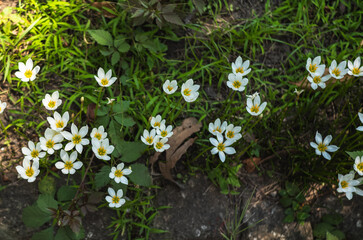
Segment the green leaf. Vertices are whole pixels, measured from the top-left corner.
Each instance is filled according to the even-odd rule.
[[[149,173],[148,169],[145,165],[137,163],[136,163],[132,165],[131,166],[132,173],[129,176],[129,178],[133,183],[141,186],[145,186],[147,187],[151,185],[152,183],[151,177]]]
[[[108,114],[110,110],[110,107],[107,105],[101,105],[97,110],[97,116],[104,116]]]
[[[296,216],[297,216],[297,220],[300,221],[305,221],[310,215],[309,213],[305,212],[298,212]]]
[[[51,195],[47,194],[40,194],[36,202],[36,203],[39,208],[40,209],[46,213],[50,213],[49,207],[50,208],[58,209],[58,203]]]
[[[53,237],[53,227],[50,227],[46,229],[36,233],[32,236],[31,240],[51,240],[55,239]]]
[[[326,232],[331,232],[334,228],[333,226],[327,223],[323,222],[318,224],[317,224],[314,229],[313,231],[313,235],[318,238],[325,238],[326,236]]]
[[[120,56],[119,52],[115,51],[112,55],[111,60],[111,64],[114,65],[119,62],[120,58]]]
[[[343,220],[342,216],[340,214],[336,213],[333,213],[329,214],[325,214],[322,218],[323,222],[324,222],[328,223],[332,225],[336,225],[336,226],[340,224]]]
[[[123,42],[117,49],[119,52],[124,53],[128,52],[130,48],[130,46],[127,42]]]
[[[109,174],[111,170],[111,167],[109,166],[103,166],[100,171],[101,172],[96,173],[95,180],[95,184],[96,190],[98,190],[103,187],[107,185],[110,181]]]
[[[352,152],[346,151],[346,152],[354,161],[359,155],[359,157],[363,156],[363,151],[356,151]]]
[[[109,49],[111,50],[100,50],[100,53],[104,56],[110,56],[113,52],[114,54],[114,49]]]
[[[27,227],[39,227],[43,225],[45,223],[51,220],[51,212],[47,213],[43,211],[35,204],[34,205],[24,208],[22,214],[22,219],[24,223]]]
[[[135,161],[142,156],[143,153],[147,147],[144,143],[140,142],[129,142],[122,140],[121,140],[120,144],[115,147],[119,149],[117,150],[122,154],[121,161],[129,163]]]
[[[77,240],[84,239],[85,237],[85,233],[83,228],[82,227],[78,233],[74,233],[67,225],[67,227],[63,227],[59,228],[54,240]]]
[[[300,206],[296,201],[292,201],[292,207],[294,211],[298,210]]]
[[[290,214],[286,216],[285,217],[283,220],[283,222],[288,223],[290,223],[294,221],[294,215],[292,214]]]
[[[340,240],[346,239],[345,234],[341,231],[337,229],[334,230],[330,232]]]
[[[46,176],[48,177],[44,177],[40,182],[39,180],[38,187],[39,191],[44,194],[48,194],[54,196],[55,192],[56,192],[56,188],[55,179],[53,177],[49,176]]]
[[[204,1],[205,0],[193,0],[193,5],[194,3],[195,7],[199,13],[200,14],[202,14],[204,10],[204,8],[206,5]]]
[[[104,126],[105,129],[107,129],[107,127],[110,121],[110,116],[108,115],[104,115],[106,116],[97,117],[96,121],[98,125],[100,125]]]
[[[115,48],[119,48],[121,45],[121,44],[125,42],[125,37],[122,35],[120,35],[116,37],[114,41],[114,46]]]
[[[123,126],[130,127],[134,125],[135,123],[135,122],[132,117],[128,116],[124,114],[118,114],[120,115],[115,115],[114,117],[117,122]]]
[[[116,113],[122,113],[127,112],[130,106],[130,101],[119,101],[121,102],[116,102],[113,107],[113,111]]]
[[[292,199],[288,197],[282,197],[280,200],[281,205],[285,208],[289,207],[291,205],[292,201]]]
[[[69,186],[63,185],[65,186],[60,187],[60,188],[57,193],[57,197],[58,201],[69,201],[73,199],[74,198],[77,191],[78,190],[74,188]]]
[[[299,190],[298,186],[295,184],[290,182],[286,182],[285,186],[286,188],[286,192],[287,190],[288,195],[292,196],[296,196],[298,194]]]
[[[88,30],[91,36],[98,44],[106,46],[113,46],[113,39],[110,33],[106,31],[102,30]]]
[[[184,24],[180,18],[176,13],[163,13],[162,15],[167,22],[172,23],[178,25],[184,25]]]
[[[339,238],[329,232],[326,232],[326,240],[339,240]]]

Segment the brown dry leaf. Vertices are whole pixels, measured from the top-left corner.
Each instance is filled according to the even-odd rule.
[[[294,85],[295,85],[304,89],[311,89],[310,84],[310,83],[307,79],[307,77],[304,77],[301,81],[297,82],[289,82]],[[345,81],[349,80],[350,76],[349,75],[345,75],[342,79],[336,79],[331,77],[326,83],[327,85],[334,84],[339,81],[341,82],[345,82]],[[323,76],[328,75],[329,73],[329,68],[326,68],[324,73]]]
[[[117,16],[109,12],[107,9],[110,9],[115,12],[117,11],[116,8],[116,3],[114,2],[104,1],[102,2],[96,2],[92,3],[92,6],[101,10],[103,16],[107,17],[108,18],[113,18],[117,17]]]
[[[169,138],[168,143],[170,147],[166,152],[166,163],[159,162],[159,167],[162,175],[167,179],[174,182],[170,170],[175,167],[176,163],[193,143],[197,137],[188,139],[194,133],[199,131],[202,125],[197,119],[193,118],[188,118],[183,121],[181,126],[176,127],[173,131],[173,135]],[[153,165],[158,159],[161,153],[157,152],[150,158],[150,163]]]
[[[242,161],[244,164],[245,168],[248,173],[251,173],[255,171],[256,167],[257,164],[258,166],[261,162],[261,158],[257,157],[252,157],[254,158],[249,158]]]

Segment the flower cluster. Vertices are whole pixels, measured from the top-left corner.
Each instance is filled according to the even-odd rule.
[[[242,137],[241,133],[240,135],[241,127],[239,126],[235,126],[232,124],[228,124],[225,120],[222,124],[221,121],[218,117],[214,123],[209,123],[209,132],[217,137],[217,139],[215,138],[209,138],[209,139],[211,143],[214,147],[211,151],[213,155],[218,153],[220,159],[223,163],[225,160],[225,154],[229,154],[228,155],[236,153],[235,149],[229,145],[231,145]]]
[[[336,79],[342,79],[348,72],[348,74],[356,77],[363,76],[363,66],[360,68],[361,61],[360,57],[357,57],[354,62],[348,61],[348,68],[346,68],[347,64],[347,61],[343,61],[337,64],[336,60],[333,60],[329,68],[329,73],[323,77],[325,70],[325,65],[321,64],[321,57],[317,56],[312,61],[309,57],[306,64],[306,70],[311,74],[307,78],[310,83],[311,83],[311,87],[315,90],[320,86],[323,90],[326,86],[326,82],[332,77]]]
[[[194,84],[194,82],[191,78],[184,83],[182,85],[181,90],[181,94],[186,102],[193,102],[198,98],[199,94],[198,89],[199,91],[200,85]],[[166,93],[169,95],[174,93],[178,88],[177,82],[176,80],[170,81],[171,80],[166,80],[163,85],[163,89],[165,93]]]
[[[170,148],[170,144],[166,144],[169,138],[173,135],[172,126],[170,125],[169,124],[166,128],[165,122],[166,120],[161,118],[161,115],[157,115],[156,117],[152,117],[150,123],[153,129],[149,132],[149,131],[145,129],[142,136],[141,137],[142,142],[146,144],[147,145],[153,145],[155,150],[158,152],[162,152]]]

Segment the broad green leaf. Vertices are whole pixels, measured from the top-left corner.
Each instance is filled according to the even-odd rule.
[[[129,176],[129,178],[133,183],[141,186],[145,186],[147,187],[151,185],[152,183],[151,177],[149,173],[148,169],[145,165],[137,163],[136,163],[132,165],[131,166],[132,173]]]
[[[282,197],[280,200],[281,205],[285,208],[289,207],[291,205],[292,201],[292,199],[288,197]]]
[[[184,25],[184,24],[180,18],[176,13],[163,13],[162,15],[166,21],[177,25]]]
[[[104,126],[104,127],[106,130],[110,121],[110,116],[108,115],[104,115],[106,116],[97,117],[96,121],[98,125],[100,125]]]
[[[320,223],[318,223],[315,227],[313,231],[313,235],[318,238],[325,238],[326,236],[326,232],[330,232],[335,228],[332,225],[324,222]]]
[[[354,161],[358,155],[360,157],[363,156],[363,151],[356,151],[352,152],[346,151],[347,155],[348,154]]]
[[[32,236],[31,240],[51,240],[55,239],[53,237],[53,227],[50,227],[46,229],[36,233]]]
[[[63,227],[59,228],[55,237],[54,240],[77,240],[84,239],[85,237],[85,233],[83,228],[80,229],[79,233],[75,233],[67,226],[68,227]]]
[[[114,65],[119,62],[120,58],[120,56],[119,52],[115,51],[112,55],[111,60],[111,64]]]
[[[115,48],[119,48],[121,45],[121,44],[125,42],[125,38],[122,36],[117,36],[119,37],[115,38],[114,42],[114,46]]]
[[[56,191],[55,179],[53,177],[49,176],[46,177],[44,177],[40,182],[39,180],[38,187],[39,191],[44,194],[54,195]]]
[[[110,107],[107,105],[104,105],[100,106],[97,110],[97,116],[104,116],[108,114],[110,110]]]
[[[57,193],[57,197],[58,201],[69,201],[73,199],[74,198],[77,191],[78,190],[74,188],[69,186],[63,185],[65,186],[60,187]]]
[[[127,101],[123,100],[125,101],[120,101],[115,103],[113,107],[113,111],[116,113],[123,113],[127,111],[128,111],[128,110],[130,106],[130,101]]]
[[[325,214],[322,218],[323,222],[330,223],[328,224],[335,225],[339,225],[343,220],[342,216],[340,214],[336,213],[333,213],[329,214]]]
[[[298,221],[305,221],[310,215],[309,213],[305,212],[298,212],[296,216]]]
[[[46,213],[50,213],[49,207],[50,208],[58,209],[58,203],[51,195],[47,194],[40,194],[36,202],[36,203],[39,208],[40,209]]]
[[[135,161],[142,156],[143,153],[147,147],[144,143],[140,142],[131,142],[123,141],[122,139],[121,144],[120,144],[116,146],[121,154],[122,154],[121,161],[126,162],[131,162]]]
[[[204,8],[206,5],[204,1],[205,0],[193,0],[193,3],[195,7],[199,13],[200,14],[202,14],[204,10]]]
[[[326,240],[339,240],[339,238],[329,232],[326,232]]]
[[[46,213],[39,208],[35,203],[34,205],[24,208],[22,214],[22,219],[24,223],[27,227],[39,227],[43,225],[45,223],[51,220],[51,213]]]
[[[285,186],[286,188],[287,193],[291,196],[296,196],[298,194],[299,190],[298,186],[295,184],[290,182],[286,182]]]
[[[100,171],[101,172],[96,173],[95,178],[95,184],[96,190],[98,190],[103,187],[107,185],[110,181],[109,174],[111,170],[111,167],[109,166],[103,166]]]
[[[117,49],[119,52],[124,53],[128,52],[130,48],[130,45],[126,42],[122,42],[124,43],[121,43],[119,47]]]
[[[114,117],[117,122],[123,126],[130,127],[134,125],[135,123],[135,122],[132,117],[128,116],[124,114],[118,114],[120,115],[115,115]]]
[[[100,53],[104,56],[110,56],[114,51],[114,49],[110,49],[112,50],[100,50]]]
[[[330,232],[340,240],[342,240],[346,239],[345,234],[341,231],[337,229],[334,230]]]
[[[113,39],[110,33],[104,30],[88,30],[91,36],[98,44],[106,46],[113,46]]]
[[[292,214],[285,216],[285,219],[284,217],[283,222],[288,223],[290,223],[294,221],[294,215]]]

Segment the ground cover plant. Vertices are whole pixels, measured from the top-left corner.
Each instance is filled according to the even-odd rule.
[[[15,173],[26,184],[37,184],[39,192],[35,203],[23,209],[22,218],[26,226],[40,229],[31,239],[83,239],[87,236],[81,221],[100,208],[112,208],[115,213],[109,226],[112,231],[111,238],[149,239],[150,235],[166,232],[152,226],[153,218],[167,206],[155,207],[152,201],[161,182],[152,178],[158,174],[179,187],[183,187],[176,166],[183,165],[187,176],[202,172],[227,196],[238,195],[243,187],[239,174],[244,169],[274,178],[281,176],[281,203],[286,209],[285,222],[297,221],[303,223],[310,215],[311,209],[305,195],[312,184],[323,183],[333,192],[349,199],[361,198],[363,178],[363,167],[363,134],[362,85],[363,67],[361,63],[362,35],[360,28],[362,3],[358,1],[266,1],[258,12],[245,10],[235,1],[138,1],[90,2],[78,0],[66,1],[47,1],[28,0],[19,2],[16,8],[4,8],[0,16],[1,64],[0,119],[1,147],[8,149],[9,154],[2,157],[2,174]],[[322,228],[323,224],[317,225],[318,238],[345,239],[344,233],[337,232],[339,221],[329,228]],[[226,239],[239,239],[245,208],[229,229],[220,234]]]

